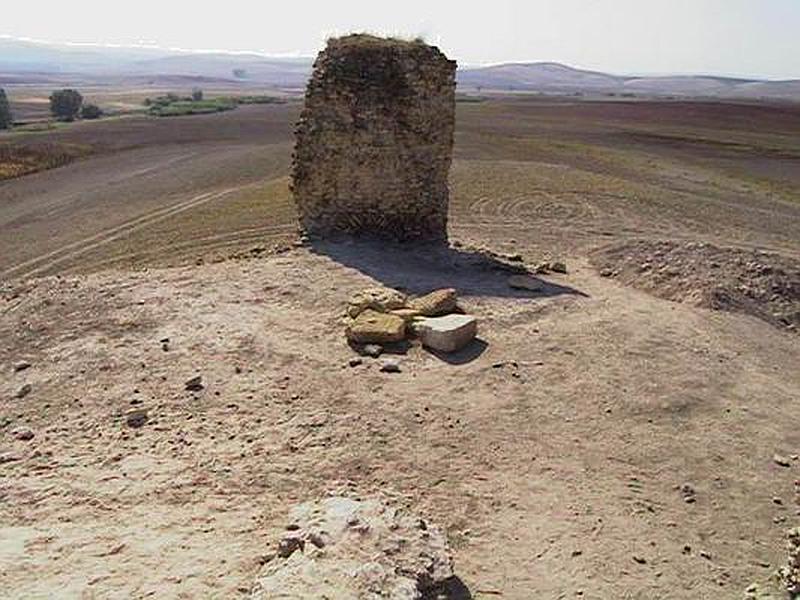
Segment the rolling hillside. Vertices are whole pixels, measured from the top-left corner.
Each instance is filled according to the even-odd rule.
[[[308,57],[272,57],[254,53],[232,53],[172,51],[154,48],[131,48],[55,45],[0,37],[0,83],[15,84],[74,81],[100,83],[117,83],[123,78],[167,84],[173,80],[227,82],[296,89],[304,86],[312,67],[313,59]],[[510,63],[481,67],[461,67],[458,72],[459,87],[466,92],[537,92],[563,94],[584,94],[738,98],[800,100],[800,80],[773,81],[701,75],[653,76],[622,76],[577,68],[554,62],[531,62],[527,63]]]

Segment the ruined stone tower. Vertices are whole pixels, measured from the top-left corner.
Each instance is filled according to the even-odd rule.
[[[452,158],[455,109],[455,62],[449,60],[437,49],[422,42],[380,38],[364,35],[352,35],[330,40],[315,62],[314,71],[306,92],[305,106],[296,130],[296,144],[292,168],[292,189],[303,228],[312,235],[327,236],[339,233],[374,236],[399,240],[442,240],[447,238],[448,174]]]

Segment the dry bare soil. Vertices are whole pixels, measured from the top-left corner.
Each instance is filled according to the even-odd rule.
[[[261,563],[271,555],[291,505],[333,491],[366,496],[380,492],[445,527],[464,586],[460,598],[740,598],[750,582],[766,582],[785,559],[784,532],[798,521],[800,338],[792,325],[800,235],[800,107],[789,105],[587,102],[514,98],[459,106],[450,226],[459,247],[440,252],[358,244],[292,245],[294,226],[286,179],[296,105],[244,107],[230,113],[165,121],[139,118],[80,124],[48,134],[47,141],[88,145],[94,154],[64,167],[0,183],[0,368],[0,590],[9,598],[246,598]],[[402,373],[382,373],[373,358],[352,368],[340,318],[350,293],[378,283],[419,293],[438,287],[456,287],[466,310],[480,318],[480,342],[446,360],[414,345],[401,357]],[[783,273],[777,299],[745,267],[723,283],[757,289],[756,311],[696,302],[719,283],[705,256],[727,266],[742,252]],[[514,292],[501,271],[476,265],[464,247],[471,244],[520,255],[529,264],[549,255],[566,258],[568,274],[547,275],[541,293]],[[650,272],[671,252],[682,262],[669,287]],[[145,426],[132,429],[124,417],[132,409],[147,409]],[[201,374],[204,389],[188,392],[183,384]]]

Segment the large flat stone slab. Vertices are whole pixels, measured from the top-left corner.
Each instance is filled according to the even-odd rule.
[[[347,327],[346,334],[349,341],[354,343],[365,344],[375,343],[377,344],[397,342],[404,340],[406,329],[406,324],[403,318],[396,315],[378,312],[371,309],[367,309],[356,317]]]
[[[434,350],[448,353],[457,351],[471,342],[477,334],[477,320],[474,316],[456,314],[439,317],[416,319],[413,325],[414,332],[418,335],[424,346]]]

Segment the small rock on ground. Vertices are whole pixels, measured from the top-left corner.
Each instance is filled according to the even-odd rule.
[[[134,428],[141,428],[147,423],[148,419],[148,413],[146,409],[134,409],[136,410],[129,411],[126,415],[126,423],[129,427]]]
[[[35,436],[34,432],[28,428],[23,428],[15,431],[14,436],[17,440],[24,441],[28,441],[34,438]]]
[[[401,372],[401,367],[400,362],[396,359],[386,359],[382,364],[380,369],[382,372],[393,373],[397,373]]]
[[[383,347],[377,344],[365,344],[361,349],[362,354],[373,358],[377,358],[381,355],[383,351]]]
[[[780,466],[785,467],[791,467],[791,462],[789,458],[779,454],[775,454],[773,457],[773,462]]]
[[[202,376],[195,376],[185,382],[185,389],[188,391],[201,391],[204,387],[202,381]]]

